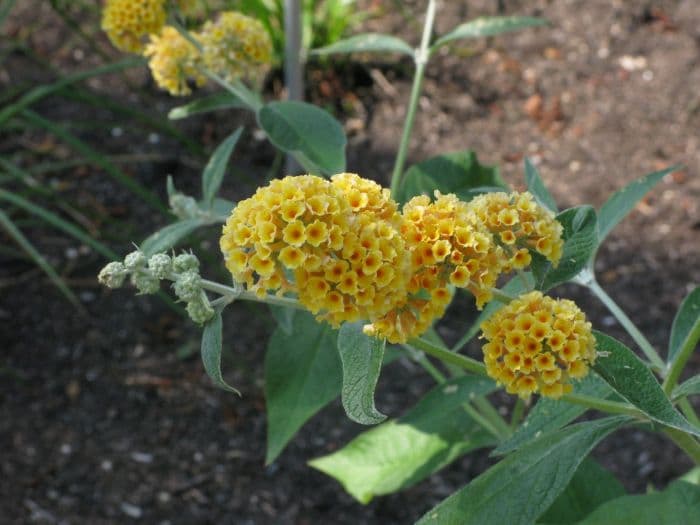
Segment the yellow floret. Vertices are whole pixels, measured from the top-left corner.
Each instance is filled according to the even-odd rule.
[[[178,30],[170,26],[165,26],[159,35],[151,34],[149,43],[144,50],[144,56],[149,57],[149,67],[156,84],[167,91],[172,95],[177,96],[187,95],[192,93],[187,80],[192,79],[199,87],[205,83],[207,79],[197,70],[197,63],[200,58],[197,48],[180,34]]]
[[[113,45],[122,51],[136,53],[141,52],[143,48],[143,40],[147,35],[159,33],[166,20],[165,0],[107,0],[102,13],[101,27],[107,34]]]
[[[545,397],[558,398],[572,390],[571,380],[585,377],[596,358],[595,339],[591,332],[591,325],[586,321],[585,316],[571,300],[556,300],[534,291],[513,300],[482,324],[483,337],[488,341],[483,347],[484,359],[488,374],[506,387],[507,391],[525,398],[536,391]],[[554,328],[561,323],[573,323],[573,328],[568,333]]]

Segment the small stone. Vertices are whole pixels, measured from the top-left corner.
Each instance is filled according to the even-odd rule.
[[[124,514],[134,519],[138,519],[142,517],[143,513],[142,509],[135,505],[131,504],[127,502],[123,502],[120,504],[120,508]]]

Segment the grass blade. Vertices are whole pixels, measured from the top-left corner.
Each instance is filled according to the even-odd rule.
[[[80,302],[47,260],[42,256],[2,210],[0,210],[0,224],[8,233],[22,248],[32,259],[37,266],[38,266],[47,274],[54,284],[73,305],[80,309]]]

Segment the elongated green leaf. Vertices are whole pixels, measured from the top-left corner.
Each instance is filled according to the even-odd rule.
[[[480,17],[462,24],[447,34],[438,39],[431,47],[431,52],[444,45],[457,39],[486,37],[514,31],[529,27],[540,26],[547,24],[546,20],[540,18],[520,16],[496,16],[492,17]]]
[[[425,194],[432,197],[435,190],[439,190],[443,193],[454,193],[461,199],[467,201],[479,194],[491,191],[507,191],[508,187],[501,178],[496,167],[480,165],[474,151],[462,151],[437,156],[411,166],[405,173],[397,198],[400,203],[406,202],[416,195]]]
[[[361,424],[368,425],[379,424],[387,418],[376,409],[374,401],[374,392],[381,370],[386,340],[367,336],[362,332],[363,322],[358,323],[346,323],[339,329],[337,344],[341,360],[343,372],[343,384],[341,394],[341,399],[347,415],[352,420]]]
[[[239,127],[218,146],[210,158],[202,174],[202,194],[205,205],[210,209],[213,204],[214,198],[222,183],[231,154],[241,135],[243,128]]]
[[[52,84],[45,84],[34,88],[27,92],[21,99],[14,103],[6,105],[0,112],[0,127],[4,126],[9,119],[23,111],[36,102],[64,88],[69,85],[94,77],[123,70],[144,64],[143,58],[138,58],[129,58],[122,61],[111,64],[104,65],[87,71],[83,71],[70,75],[66,76]]]
[[[294,308],[277,305],[269,305],[270,310],[273,317],[277,323],[279,328],[287,335],[292,335],[294,328],[294,317],[298,310]]]
[[[598,442],[625,423],[627,418],[613,417],[573,425],[542,437],[507,457],[425,514],[418,524],[463,525],[530,525],[546,510],[566,487],[581,462]]]
[[[336,347],[337,339],[337,332],[324,323],[318,323],[310,313],[299,311],[293,316],[293,330],[289,335],[279,328],[275,330],[269,342],[265,362],[265,389],[267,404],[268,428],[268,437],[266,463],[272,462],[278,455],[302,425],[320,409],[340,394],[342,382],[342,368]]]
[[[525,178],[528,189],[533,195],[539,204],[548,209],[556,213],[558,210],[555,200],[544,184],[536,167],[530,160],[529,158],[526,158],[524,162],[525,170]]]
[[[222,322],[221,311],[217,310],[213,318],[204,325],[201,343],[201,356],[205,371],[215,385],[220,388],[241,395],[239,391],[226,383],[223,378],[221,368],[222,342]]]
[[[664,176],[677,170],[679,166],[674,166],[663,170],[652,173],[634,181],[612,195],[601,208],[598,217],[598,239],[599,243],[603,241],[614,227],[633,209],[642,197],[652,189]]]
[[[362,433],[337,452],[311,461],[311,466],[337,479],[352,496],[362,503],[367,503],[375,496],[392,493],[415,484],[469,451],[493,444],[493,437],[469,417],[461,407],[475,396],[486,395],[497,388],[493,381],[475,376],[465,376],[450,381],[433,389],[400,419],[389,421]]]
[[[41,207],[30,202],[19,195],[7,191],[0,188],[0,200],[4,200],[24,209],[30,213],[42,219],[52,226],[64,232],[90,247],[107,258],[115,260],[119,258],[116,253],[111,250],[106,246],[93,238],[84,231],[73,224],[63,219],[57,215]]]
[[[700,487],[683,481],[675,481],[665,491],[642,495],[630,495],[617,498],[600,506],[587,517],[573,525],[685,525],[696,524],[700,519]]]
[[[563,427],[584,413],[588,409],[580,405],[571,404],[556,400],[541,397],[528,415],[524,422],[519,426],[511,437],[502,443],[493,451],[491,455],[502,455],[516,450],[542,435]],[[574,393],[604,399],[612,393],[611,387],[596,374],[590,374],[580,381],[574,383]]]
[[[346,137],[342,127],[330,114],[320,108],[307,103],[291,101],[282,101],[268,103],[260,109],[257,116],[259,124],[273,144],[282,151],[292,154],[306,170],[312,173],[330,175],[345,171],[345,157]]]
[[[59,290],[74,306],[80,307],[80,303],[78,299],[50,264],[36,249],[31,243],[4,212],[0,209],[0,224],[22,249],[30,256],[34,263],[44,271]]]
[[[673,393],[673,399],[677,399],[681,397],[692,395],[696,395],[700,394],[700,374],[699,374],[689,379],[676,388]]]
[[[364,52],[395,52],[413,56],[414,52],[413,48],[400,38],[388,35],[376,33],[365,33],[348,38],[334,43],[324,47],[312,50],[310,54],[319,55],[323,55],[343,53]]]
[[[674,362],[681,349],[689,345],[696,345],[700,337],[700,287],[696,287],[683,301],[673,321],[669,343],[668,360],[669,365]]]
[[[621,396],[654,420],[671,427],[700,436],[700,429],[694,427],[675,409],[650,370],[631,350],[617,340],[598,331],[594,331],[597,343],[598,352],[607,353],[598,358],[595,365],[595,369],[608,384]]]
[[[227,91],[196,100],[185,105],[174,108],[168,113],[168,118],[172,120],[184,119],[196,114],[200,114],[223,109],[234,109],[247,108],[246,104],[233,94]]]
[[[155,209],[163,212],[167,212],[167,210],[158,197],[135,180],[124,173],[111,163],[108,159],[71,133],[62,127],[48,120],[29,110],[23,110],[21,114],[32,124],[44,129],[54,135],[75,150],[92,163],[100,167],[109,175]]]
[[[555,501],[545,514],[540,517],[538,523],[549,525],[569,525],[586,517],[595,509],[606,502],[625,495],[625,489],[615,476],[590,458],[586,458],[581,464],[565,490]]]
[[[185,219],[169,225],[154,233],[141,243],[140,248],[143,253],[147,256],[153,255],[155,253],[165,251],[176,246],[179,241],[183,239],[203,224],[200,219]]]
[[[557,215],[557,219],[562,225],[564,229],[563,235],[564,247],[559,265],[555,268],[543,257],[538,254],[533,254],[532,269],[540,290],[546,291],[573,278],[586,266],[597,246],[596,223],[596,212],[591,206],[581,206],[566,210]]]

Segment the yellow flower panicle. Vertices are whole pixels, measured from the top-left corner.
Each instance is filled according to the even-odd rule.
[[[561,224],[556,221],[553,214],[535,202],[534,198],[529,192],[508,194],[500,192],[481,195],[470,201],[469,205],[478,218],[493,235],[495,240],[503,249],[508,259],[503,269],[507,271],[514,269],[521,269],[529,265],[531,261],[530,251],[536,251],[557,266],[561,257],[563,245]]]
[[[342,322],[376,318],[383,315],[405,296],[408,262],[403,242],[394,224],[400,217],[384,191],[355,175],[343,174],[334,177],[332,182],[312,176],[286,177],[258,190],[254,196],[239,203],[224,227],[220,245],[226,260],[226,264],[235,279],[262,296],[269,291],[297,293],[300,302],[320,319],[337,326]],[[362,206],[354,208],[356,189]]]
[[[570,300],[556,300],[534,291],[513,300],[481,325],[483,336],[488,342],[483,346],[484,360],[489,376],[505,386],[507,392],[526,398],[534,393],[555,399],[572,390],[571,379],[579,379],[586,376],[596,357],[595,339],[591,332],[591,325],[577,306]]]
[[[255,19],[233,11],[227,11],[221,13],[216,21],[207,21],[200,32],[194,36],[201,43],[203,50],[203,62],[208,69],[228,81],[234,81],[244,77],[256,78],[264,66],[270,63],[272,58],[272,43],[269,35],[262,23]]]
[[[383,318],[366,327],[366,333],[384,337],[393,343],[401,343],[426,331],[435,319],[443,315],[451,299],[449,285],[467,289],[475,296],[479,309],[492,298],[492,289],[496,284],[504,258],[502,248],[495,244],[489,232],[485,230],[467,204],[461,201],[454,194],[444,195],[436,191],[436,200],[432,204],[427,196],[414,197],[403,207],[403,223],[401,232],[411,257],[411,277],[407,288],[408,294],[405,300]]]
[[[103,11],[101,27],[107,34],[113,45],[122,51],[136,53],[141,52],[143,48],[143,40],[146,35],[159,33],[166,21],[166,11],[165,0],[107,0]]]
[[[158,86],[166,90],[173,96],[181,96],[190,94],[191,90],[187,80],[192,79],[198,86],[202,86],[207,80],[197,69],[197,62],[200,58],[200,54],[195,46],[179,33],[176,28],[166,25],[158,35],[150,35],[150,42],[144,50],[144,55],[149,58],[149,67]]]

